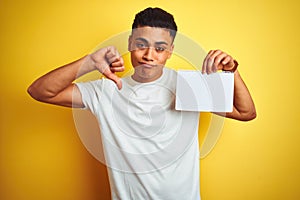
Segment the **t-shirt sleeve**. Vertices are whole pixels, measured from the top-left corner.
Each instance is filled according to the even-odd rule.
[[[86,82],[75,83],[79,90],[81,94],[83,103],[84,105],[84,109],[88,109],[92,111],[93,113],[98,109],[99,103],[103,89],[104,81],[104,79],[100,79],[98,80]]]

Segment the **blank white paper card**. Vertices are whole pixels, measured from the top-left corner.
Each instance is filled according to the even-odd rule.
[[[234,74],[226,72],[214,73],[208,75],[206,74],[202,74],[201,71],[179,70],[177,75],[176,96],[175,110],[191,111],[214,112],[232,112],[233,106],[234,78]]]

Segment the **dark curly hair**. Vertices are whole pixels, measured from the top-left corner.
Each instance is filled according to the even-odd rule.
[[[165,28],[169,30],[170,34],[173,38],[174,39],[176,35],[177,30],[177,26],[172,15],[164,10],[160,8],[152,8],[150,7],[136,14],[135,17],[134,21],[132,25],[132,29],[138,28],[139,27],[148,26],[152,27]]]

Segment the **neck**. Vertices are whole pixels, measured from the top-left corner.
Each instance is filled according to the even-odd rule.
[[[146,83],[155,81],[161,77],[163,72],[163,70],[160,71],[160,72],[152,76],[150,76],[145,73],[137,73],[136,70],[132,76],[131,76],[134,81],[142,83]]]

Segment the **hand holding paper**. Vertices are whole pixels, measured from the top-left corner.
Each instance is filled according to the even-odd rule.
[[[235,72],[238,66],[238,63],[231,56],[224,52],[220,50],[211,50],[204,59],[202,69],[202,73],[206,73],[209,74],[217,72],[219,70],[234,72]]]

